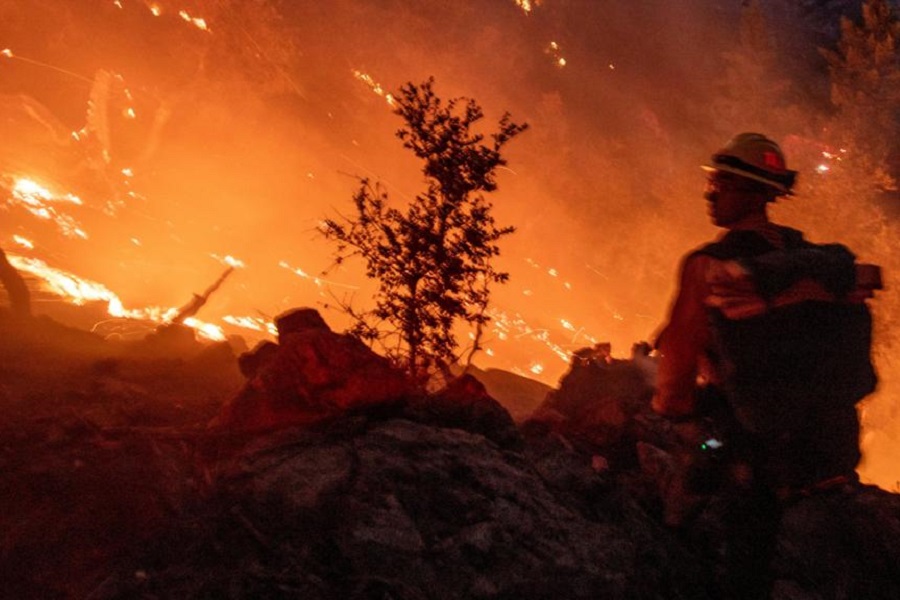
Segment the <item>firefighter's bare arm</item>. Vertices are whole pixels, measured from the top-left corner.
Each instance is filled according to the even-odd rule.
[[[668,323],[655,344],[660,357],[657,381],[657,391],[652,402],[653,410],[665,416],[676,417],[690,415],[694,409],[698,370],[710,340],[709,328],[704,301],[708,294],[706,274],[711,259],[705,255],[693,254],[682,263],[678,294],[672,306]]]

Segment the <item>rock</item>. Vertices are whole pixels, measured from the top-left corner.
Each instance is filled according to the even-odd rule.
[[[265,340],[258,343],[252,350],[242,353],[238,358],[239,368],[243,376],[251,380],[257,374],[262,367],[269,364],[278,351],[278,345],[268,340]]]
[[[412,399],[403,414],[413,420],[424,423],[460,429],[482,435],[504,448],[519,447],[523,440],[509,412],[489,395],[484,385],[472,375],[464,375],[451,381],[445,388],[434,395]]]
[[[374,353],[355,337],[333,333],[313,309],[298,309],[281,316],[275,321],[286,330],[279,330],[279,344],[258,346],[255,356],[244,360],[244,368],[253,375],[237,396],[225,405],[210,426],[235,431],[258,431],[314,422],[368,406],[395,402],[410,394],[412,385],[402,372],[392,367],[387,359]]]
[[[529,418],[546,398],[547,394],[553,390],[550,386],[527,377],[499,369],[492,369],[482,370],[472,365],[466,368],[466,372],[475,376],[485,387],[489,395],[500,403],[510,414],[516,423],[520,423]]]
[[[173,590],[192,589],[194,597],[285,597],[279,591],[288,572],[294,581],[318,581],[328,598],[551,599],[707,597],[695,580],[698,574],[692,559],[637,510],[619,509],[620,522],[596,520],[569,505],[544,480],[523,454],[503,449],[482,435],[400,419],[370,420],[354,417],[268,434],[227,462],[215,466],[218,505],[232,508],[220,513],[206,538],[194,539],[191,549],[174,545],[161,551],[164,560],[143,561],[155,567],[147,572],[156,596],[173,597]],[[127,598],[139,588],[134,584],[103,598]],[[230,532],[227,541],[216,532]]]
[[[586,453],[604,455],[614,469],[636,464],[635,445],[638,438],[634,431],[637,415],[648,411],[653,389],[642,366],[631,360],[575,358],[569,371],[560,382],[560,388],[548,394],[546,399],[523,427],[533,429],[543,422],[544,427],[568,438]]]
[[[293,333],[302,333],[311,330],[325,330],[330,331],[330,329],[319,313],[315,309],[307,308],[299,308],[290,310],[276,317],[275,323],[279,336],[279,343],[283,342],[285,337]]]

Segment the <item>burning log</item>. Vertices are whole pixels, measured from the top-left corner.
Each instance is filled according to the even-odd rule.
[[[175,317],[171,320],[171,324],[183,325],[185,320],[196,315],[199,311],[206,303],[211,295],[218,290],[227,278],[234,270],[234,266],[229,266],[212,285],[208,287],[202,295],[194,294],[192,299],[178,310]]]
[[[9,299],[12,313],[20,317],[27,317],[31,315],[30,294],[24,280],[18,271],[9,263],[4,252],[0,248],[0,280],[7,292]]]

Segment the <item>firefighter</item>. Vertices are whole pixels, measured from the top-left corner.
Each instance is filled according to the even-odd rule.
[[[767,207],[780,197],[791,195],[797,173],[787,168],[780,145],[758,132],[735,135],[704,167],[708,174],[706,193],[711,221],[726,231],[715,241],[689,254],[682,262],[679,288],[667,322],[655,345],[659,356],[657,390],[651,404],[654,411],[677,422],[696,424],[685,428],[688,452],[719,454],[716,488],[707,481],[704,488],[727,498],[723,515],[726,540],[717,540],[725,555],[719,557],[721,593],[728,597],[766,598],[772,584],[767,575],[783,502],[806,494],[855,484],[859,450],[859,424],[855,404],[874,389],[876,378],[870,361],[871,319],[864,301],[879,284],[869,269],[856,265],[854,255],[840,244],[818,245],[807,242],[800,231],[770,222]],[[687,482],[700,479],[695,473],[684,478]]]

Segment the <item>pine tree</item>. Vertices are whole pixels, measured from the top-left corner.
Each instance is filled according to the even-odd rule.
[[[835,50],[822,50],[828,62],[831,81],[831,100],[836,110],[833,131],[837,141],[855,161],[858,169],[868,164],[868,169],[875,178],[878,188],[896,190],[896,169],[892,172],[888,163],[900,149],[896,138],[900,132],[900,54],[897,47],[900,40],[900,22],[887,0],[867,0],[862,7],[862,22],[857,24],[845,17],[841,19],[841,37]]]
[[[728,137],[738,131],[762,131],[779,138],[786,132],[786,123],[792,122],[787,96],[789,82],[780,76],[775,44],[764,13],[758,0],[753,0],[742,8],[737,43],[733,49],[723,53],[724,75],[718,83],[719,92],[713,103],[713,112],[720,130],[716,138]]]
[[[357,314],[349,305],[342,306],[355,322],[350,332],[371,343],[380,343],[391,359],[422,383],[436,370],[444,371],[457,359],[454,326],[460,320],[475,326],[478,333],[488,320],[487,311],[491,284],[506,282],[509,274],[495,271],[491,260],[499,254],[498,240],[514,231],[514,227],[498,227],[484,194],[497,190],[496,170],[507,163],[500,153],[505,145],[528,126],[514,123],[506,113],[486,145],[483,134],[473,132],[473,128],[483,117],[482,109],[473,99],[457,98],[444,103],[433,91],[433,78],[419,85],[407,83],[395,98],[395,111],[406,123],[397,133],[404,146],[424,162],[425,189],[402,210],[389,206],[389,197],[382,186],[364,179],[354,197],[355,216],[324,221],[323,232],[326,238],[337,242],[335,258],[337,264],[356,254],[366,262],[366,275],[378,282],[373,309]]]

